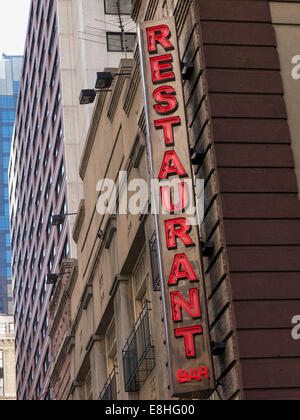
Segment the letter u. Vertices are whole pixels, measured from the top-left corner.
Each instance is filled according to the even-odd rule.
[[[188,186],[186,182],[182,182],[178,185],[178,189],[179,197],[178,202],[175,204],[172,203],[170,186],[162,186],[161,189],[161,198],[163,209],[167,212],[171,214],[182,214],[189,205],[189,191]]]

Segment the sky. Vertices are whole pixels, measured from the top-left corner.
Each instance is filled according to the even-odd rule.
[[[0,0],[0,56],[4,53],[8,55],[23,55],[24,51],[25,40],[27,25],[30,4],[31,0]]]

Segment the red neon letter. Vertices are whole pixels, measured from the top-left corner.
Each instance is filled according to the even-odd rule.
[[[174,138],[173,127],[180,125],[181,125],[181,122],[180,117],[176,116],[177,117],[168,118],[166,119],[156,120],[154,124],[157,129],[159,129],[163,128],[164,132],[164,138],[165,144],[166,146],[170,146],[174,145]]]
[[[178,382],[179,384],[188,382],[187,372],[184,370],[181,370],[177,371],[177,376]]]
[[[169,279],[168,284],[171,285],[177,285],[178,281],[187,279],[192,282],[197,281],[198,279],[187,258],[185,254],[178,254],[180,255],[176,255],[173,264],[171,273]]]
[[[176,338],[184,337],[185,345],[185,349],[186,357],[189,358],[194,358],[195,356],[195,351],[194,336],[197,335],[202,334],[202,330],[201,326],[197,326],[195,327],[191,327],[179,329],[175,330],[175,334]]]
[[[202,376],[204,376],[208,379],[210,379],[209,375],[209,371],[208,368],[204,367],[200,367],[198,370],[198,374],[199,376],[198,380],[200,381],[202,380]]]
[[[155,90],[153,94],[153,97],[155,101],[159,105],[155,105],[154,107],[157,113],[162,114],[169,114],[173,112],[177,109],[178,105],[178,103],[176,97],[176,93],[174,89],[172,87],[168,86],[164,86]]]
[[[175,151],[173,150],[174,151],[169,151],[165,153],[163,160],[162,166],[159,174],[158,177],[160,180],[165,179],[172,175],[177,175],[181,177],[187,176],[187,174]]]
[[[189,293],[190,297],[190,303],[183,297],[181,293],[177,291],[170,293],[171,299],[172,308],[173,316],[173,322],[179,322],[183,320],[182,313],[182,307],[193,319],[200,318],[200,312],[199,293],[197,289],[190,289]]]
[[[188,381],[191,382],[193,380],[197,380],[198,382],[198,377],[194,369],[190,369],[189,375],[188,377]]]
[[[191,226],[185,218],[178,218],[174,219],[165,221],[165,226],[166,240],[168,249],[177,249],[177,236],[186,246],[190,246],[194,245],[192,238],[187,234],[191,231]]]
[[[175,205],[171,203],[171,194],[170,187],[168,186],[162,186],[161,189],[161,195],[162,205],[165,210],[166,211],[171,214],[178,213],[183,213],[186,208],[188,207],[189,203],[189,192],[187,184],[183,182],[178,185],[179,195],[179,199],[177,204]]]
[[[169,40],[171,33],[169,27],[165,25],[159,25],[159,26],[148,28],[147,30],[148,50],[150,54],[157,53],[157,43],[161,44],[162,46],[166,51],[173,50],[174,48],[172,44]]]
[[[168,54],[166,55],[151,58],[150,60],[152,75],[152,80],[154,84],[156,84],[168,81],[174,81],[175,79],[175,75],[173,71],[172,72],[173,68],[172,63],[173,59],[172,55]]]

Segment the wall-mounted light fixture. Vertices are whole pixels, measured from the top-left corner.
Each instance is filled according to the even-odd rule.
[[[201,242],[201,252],[203,257],[209,257],[213,254],[215,247],[215,243],[213,242]]]
[[[110,90],[109,89],[111,86],[115,77],[118,76],[130,76],[130,73],[121,73],[101,72],[97,72],[96,77],[95,84],[95,88],[93,89],[88,89],[82,90],[80,94],[79,101],[81,105],[85,105],[93,103],[95,99],[97,94],[101,92],[109,92]]]
[[[68,216],[75,215],[78,213],[67,213],[63,215],[52,215],[51,222],[53,227],[54,226],[59,226],[64,224],[65,218]]]
[[[191,149],[191,161],[193,166],[198,166],[202,165],[206,155],[206,152],[203,151],[199,149]]]
[[[186,63],[184,62],[181,63],[182,71],[182,76],[183,80],[191,80],[192,77],[194,72],[195,67],[193,63],[189,62]]]
[[[98,90],[109,89],[111,86],[115,75],[109,72],[97,72],[96,76],[95,85],[95,89]]]
[[[213,342],[211,343],[212,355],[215,356],[220,356],[225,353],[226,348],[226,344],[223,340],[222,342]]]
[[[81,105],[86,105],[94,102],[96,95],[96,94],[95,90],[91,89],[86,89],[88,90],[82,90],[80,94],[79,101]]]
[[[52,273],[47,274],[46,279],[46,283],[49,285],[56,284],[59,278],[66,274],[70,274],[69,273],[63,272],[64,273],[54,274],[50,274]]]

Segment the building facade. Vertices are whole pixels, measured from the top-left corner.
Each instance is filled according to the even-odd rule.
[[[1,151],[0,157],[1,161],[0,168],[0,189],[1,193],[0,204],[0,260],[0,314],[13,315],[12,289],[11,258],[9,219],[8,180],[9,157],[16,109],[19,89],[22,63],[23,57],[19,56],[8,56],[3,54],[0,64],[0,135]]]
[[[299,242],[298,238],[300,207],[299,200],[299,157],[297,105],[299,101],[299,55],[295,33],[299,23],[300,3],[287,1],[203,0],[152,1],[134,0],[132,15],[135,22],[159,21],[164,32],[167,18],[175,16],[182,62],[193,64],[193,69],[183,84],[194,180],[204,178],[205,192],[204,220],[200,228],[201,243],[210,247],[202,249],[203,273],[206,290],[211,346],[216,384],[210,398],[228,400],[299,399],[299,342],[292,333],[293,322],[299,311]],[[150,171],[146,149],[147,119],[143,99],[141,60],[136,46],[134,60],[121,60],[117,73],[130,73],[117,78],[111,91],[98,95],[80,162],[79,173],[83,183],[83,196],[72,232],[78,251],[78,271],[76,282],[69,280],[71,325],[69,336],[69,351],[71,363],[72,399],[85,400],[171,399],[164,314],[157,267],[158,248],[154,218],[151,214],[103,214],[99,211],[101,180],[109,178],[118,185],[120,171],[127,172],[128,180],[143,179],[150,185]],[[156,41],[169,48],[168,37],[154,33]],[[169,63],[161,73],[171,69]]]
[[[13,316],[0,316],[0,401],[16,400],[16,386],[15,363],[15,352],[14,329],[14,320]]]
[[[116,19],[114,3],[108,0],[103,1],[79,0],[75,2],[60,0],[32,0],[25,47],[20,93],[18,102],[9,171],[10,225],[12,236],[12,268],[16,333],[17,399],[52,399],[55,386],[50,380],[50,364],[57,354],[51,354],[48,325],[54,321],[49,319],[50,301],[54,286],[47,276],[59,272],[63,259],[76,257],[77,250],[69,233],[72,228],[74,214],[82,197],[82,184],[77,170],[84,127],[93,109],[79,109],[78,97],[85,84],[89,87],[93,87],[94,82],[89,73],[91,67],[99,71],[131,52],[122,47]],[[132,20],[122,5],[122,24],[132,27]],[[64,223],[54,227],[52,221],[54,215],[61,215]],[[84,36],[89,30],[88,26],[92,26],[92,37]],[[130,35],[127,42],[130,48]],[[105,14],[112,8],[111,14]]]

